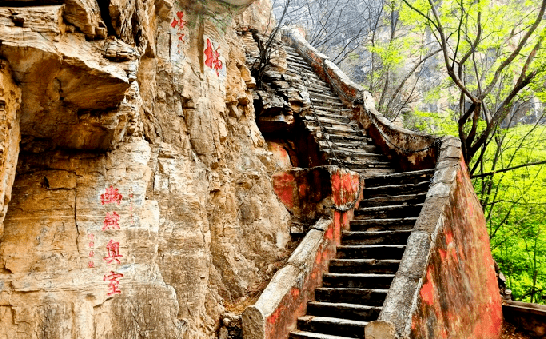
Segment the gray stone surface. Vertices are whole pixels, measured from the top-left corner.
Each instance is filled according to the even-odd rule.
[[[407,244],[397,275],[414,278],[421,278],[423,275],[426,268],[428,254],[431,244],[431,238],[428,233],[420,231],[414,231],[408,239]]]

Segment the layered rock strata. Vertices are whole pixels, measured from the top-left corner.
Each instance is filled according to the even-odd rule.
[[[2,189],[5,217],[0,234],[0,338],[207,338],[216,337],[222,312],[241,309],[262,287],[288,255],[290,215],[274,193],[269,177],[279,169],[255,122],[249,74],[240,38],[235,34],[235,24],[247,27],[266,22],[268,13],[259,13],[268,3],[253,5],[242,15],[249,2],[228,4],[217,1],[122,1],[67,0],[34,2],[10,1],[8,6],[0,4],[0,56],[3,60],[0,78],[0,108],[5,119],[0,122],[2,141]]]

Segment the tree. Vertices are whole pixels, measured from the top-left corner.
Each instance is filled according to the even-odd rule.
[[[546,7],[546,0],[538,1],[518,1],[462,0],[440,1],[426,0],[402,0],[405,23],[414,25],[414,31],[431,32],[441,50],[445,71],[452,83],[459,92],[458,133],[462,142],[463,156],[468,164],[475,156],[482,157],[487,144],[491,141],[499,125],[511,111],[515,102],[526,100],[532,95],[545,97],[541,85],[545,81],[546,59],[543,43],[546,32],[543,18]]]

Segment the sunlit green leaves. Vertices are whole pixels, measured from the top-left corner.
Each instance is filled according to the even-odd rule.
[[[474,179],[474,185],[484,207],[493,255],[508,279],[508,286],[517,300],[546,303],[546,196],[544,189],[546,182],[546,165],[536,165],[523,167],[488,177]],[[482,163],[484,173],[491,172],[497,169],[514,167],[520,165],[546,160],[546,126],[518,126],[504,131],[497,136],[501,143],[493,141],[488,147]]]

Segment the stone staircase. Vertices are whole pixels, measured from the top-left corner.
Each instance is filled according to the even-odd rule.
[[[359,126],[349,118],[352,114],[351,109],[346,108],[344,104],[332,90],[327,83],[320,79],[306,62],[293,48],[286,46],[288,67],[287,74],[294,76],[300,76],[309,93],[312,106],[312,113],[304,116],[305,127],[314,135],[323,156],[323,161],[328,164],[341,166],[368,176],[381,175],[395,172],[387,158]]]
[[[349,118],[351,112],[332,91],[326,82],[322,81],[295,50],[287,46],[288,74],[301,76],[308,90],[312,104],[312,112],[304,117],[305,126],[314,136],[319,145],[325,163],[341,166],[363,174],[365,178],[364,198],[357,209],[349,231],[343,232],[341,245],[337,247],[337,257],[330,262],[329,273],[323,274],[323,287],[315,289],[315,300],[308,303],[306,315],[298,319],[297,330],[291,332],[289,338],[319,338],[328,339],[363,338],[366,323],[377,319],[404,252],[407,240],[414,226],[428,191],[433,170],[396,173],[394,166],[359,126]]]

